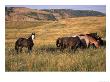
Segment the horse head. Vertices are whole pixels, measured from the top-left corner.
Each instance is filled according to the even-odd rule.
[[[33,33],[31,34],[32,40],[35,39],[35,33]]]
[[[59,47],[61,47],[61,40],[63,39],[59,38],[58,38],[56,42],[56,46]]]

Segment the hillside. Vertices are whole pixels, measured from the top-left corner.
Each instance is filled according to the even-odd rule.
[[[101,37],[105,37],[106,31],[105,33],[106,25],[106,21],[105,23],[106,17],[95,17],[91,16],[93,17],[82,17],[72,18],[64,19],[57,21],[41,21],[37,22],[39,21],[31,22],[7,22],[5,23],[6,29],[6,33],[5,38],[6,36],[6,42],[12,42],[16,40],[17,38],[22,37],[28,37],[31,32],[35,32],[37,36],[36,36],[37,38],[35,43],[36,43],[37,46],[40,42],[40,45],[45,44],[55,44],[55,42],[58,37],[67,36],[71,36],[77,34],[85,33],[86,35],[86,33],[97,32]]]
[[[52,13],[57,19],[63,18],[61,19],[68,18],[80,17],[89,16],[105,16],[105,14],[97,11],[87,10],[79,10],[65,9],[48,9],[50,10],[46,9],[48,10],[42,10],[45,11]]]
[[[53,14],[49,13],[45,11],[31,9],[22,7],[15,7],[17,8],[13,7],[8,7],[10,8],[6,7],[5,9],[6,15],[5,13],[6,19],[4,20],[9,21],[31,21],[44,20],[56,20],[56,19]]]
[[[5,20],[8,21],[31,21],[46,20],[51,20],[53,21],[61,19],[70,18],[78,17],[91,16],[105,16],[105,14],[97,11],[83,10],[79,10],[65,9],[42,9],[44,10],[31,9],[23,7],[5,7]]]

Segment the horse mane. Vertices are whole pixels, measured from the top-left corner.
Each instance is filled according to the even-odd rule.
[[[31,40],[32,42],[32,37],[30,35],[27,39],[27,40]]]

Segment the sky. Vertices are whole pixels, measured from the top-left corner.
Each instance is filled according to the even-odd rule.
[[[92,10],[101,12],[106,13],[106,6],[104,5],[5,5],[8,7],[24,7],[34,9],[67,9],[80,10]]]

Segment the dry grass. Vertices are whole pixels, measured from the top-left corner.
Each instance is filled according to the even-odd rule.
[[[22,52],[24,53],[18,54],[20,55],[15,54],[13,47],[9,46],[6,48],[6,61],[5,59],[6,65],[6,71],[106,71],[106,63],[105,48],[103,47],[99,49],[95,49],[91,48],[83,50],[77,49],[79,50],[74,53],[71,50],[71,52],[67,50],[66,50],[63,52],[62,52],[58,49],[54,48],[56,47],[52,45],[47,45],[49,46],[34,47],[33,51],[30,55],[25,52],[27,51],[26,49]]]
[[[72,52],[68,52],[68,50],[66,50],[63,52],[59,51],[59,49],[56,49],[55,42],[58,37],[67,36],[71,36],[77,34],[95,32],[99,32],[97,33],[101,35],[99,36],[105,37],[105,33],[106,25],[105,17],[77,17],[79,18],[62,19],[64,20],[54,21],[43,21],[27,22],[23,23],[19,22],[15,23],[17,22],[11,23],[13,22],[6,22],[6,64],[6,71],[106,71],[106,61],[105,63],[106,58],[105,48],[103,47],[99,49],[93,49],[93,48],[82,50],[77,51],[75,54]],[[36,34],[36,38],[34,41],[35,45],[33,51],[31,55],[27,54],[24,49],[24,52],[18,55],[15,54],[14,48],[14,44],[17,38],[22,37],[26,37],[26,38],[33,32],[37,33]]]

